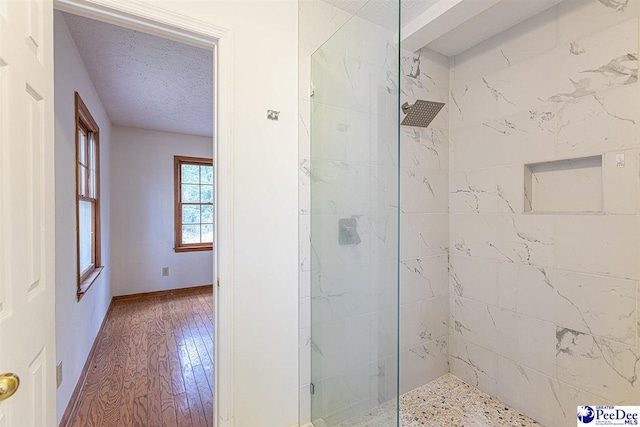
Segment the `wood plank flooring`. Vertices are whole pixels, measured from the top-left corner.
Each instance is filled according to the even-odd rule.
[[[111,306],[102,331],[97,338],[95,351],[76,403],[62,423],[62,427],[81,426],[151,426],[213,426],[213,306],[212,287],[208,286],[156,295],[152,294],[137,298],[115,299]]]

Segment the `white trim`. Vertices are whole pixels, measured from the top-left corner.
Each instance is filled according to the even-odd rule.
[[[215,333],[214,378],[214,427],[230,427],[234,425],[233,385],[234,371],[233,287],[234,281],[234,241],[233,224],[234,206],[233,131],[234,127],[233,104],[233,32],[224,27],[183,16],[147,3],[142,3],[136,0],[54,0],[54,8],[64,11],[137,30],[158,36],[214,50],[215,57],[214,66],[215,92],[214,106],[214,160],[216,175],[216,204],[217,208],[215,265],[221,285],[214,288],[214,329]]]

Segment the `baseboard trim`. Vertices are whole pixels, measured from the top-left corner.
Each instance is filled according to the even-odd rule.
[[[170,296],[199,293],[211,292],[213,295],[213,287],[212,283],[207,285],[203,285],[191,287],[156,291],[141,293],[114,296],[112,301],[117,302],[139,299],[148,298]]]
[[[113,304],[114,302],[112,298],[93,343],[75,387],[59,425],[59,427],[67,427],[70,423],[74,411],[77,405],[80,393],[85,383],[87,375],[97,348],[98,340],[104,329],[108,318],[112,310]]]

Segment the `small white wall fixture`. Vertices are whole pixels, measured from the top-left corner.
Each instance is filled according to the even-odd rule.
[[[234,248],[232,221],[233,217],[233,166],[232,133],[233,113],[232,109],[233,79],[233,32],[227,28],[194,19],[134,0],[54,0],[54,7],[59,10],[117,25],[196,46],[214,50],[214,126],[213,133],[216,192],[216,214],[214,263],[217,274],[214,289],[214,328],[215,332],[214,377],[214,426],[225,427],[234,425],[233,398],[233,294],[234,272],[233,256]]]

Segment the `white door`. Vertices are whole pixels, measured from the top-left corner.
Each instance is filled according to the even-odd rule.
[[[0,402],[0,427],[56,426],[55,402],[54,225],[53,74],[53,4],[51,0],[0,0],[0,373],[16,373],[20,380],[20,386],[14,395]]]

